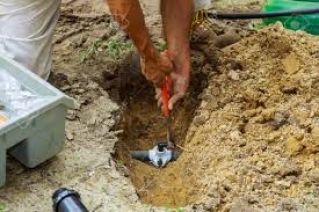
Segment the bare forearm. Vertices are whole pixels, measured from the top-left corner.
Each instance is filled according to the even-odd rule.
[[[168,45],[168,49],[172,56],[179,60],[189,61],[189,35],[191,24],[193,12],[193,0],[162,0],[161,5],[161,10],[163,18],[164,31]]]
[[[152,57],[157,53],[151,41],[144,19],[143,13],[138,0],[105,0],[108,4],[111,11],[114,17],[125,31],[128,33],[130,37],[133,41],[141,56],[145,58],[146,57]]]

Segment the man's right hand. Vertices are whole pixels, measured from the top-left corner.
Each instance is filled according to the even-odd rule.
[[[174,104],[184,97],[185,94],[188,88],[190,79],[190,73],[191,69],[189,51],[189,45],[187,44],[179,52],[174,52],[167,50],[164,52],[162,54],[167,56],[172,62],[174,70],[170,73],[170,75],[172,79],[172,90],[171,97],[169,101],[169,110],[173,110]],[[158,101],[158,105],[162,107],[162,111],[164,109],[163,108],[161,96],[161,89],[157,88],[156,89],[156,98]]]

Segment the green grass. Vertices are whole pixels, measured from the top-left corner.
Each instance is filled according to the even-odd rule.
[[[81,58],[81,63],[83,63],[97,55],[100,52],[104,54],[105,54],[105,56],[115,60],[121,59],[123,56],[125,54],[133,49],[133,44],[129,41],[122,41],[124,40],[118,37],[112,37],[105,41],[100,40],[102,39],[96,39],[96,40],[92,42],[88,49],[83,52]]]
[[[166,42],[162,41],[157,41],[153,43],[155,44],[154,45],[157,50],[161,52],[165,50],[166,48],[167,50],[167,46]]]
[[[107,55],[108,56],[113,59],[120,59],[122,55],[132,50],[133,46],[131,42],[124,42],[120,40],[117,38],[110,38],[104,45],[106,46],[105,51]]]
[[[120,160],[116,160],[116,166],[120,168],[125,166],[124,161]]]
[[[167,209],[164,211],[169,212],[184,212],[186,211],[182,208],[178,208],[172,209],[174,208],[170,209]]]
[[[313,198],[318,198],[319,197],[319,193],[313,192],[309,192],[308,191],[307,196]]]
[[[7,207],[5,203],[0,203],[0,212],[4,212]]]
[[[100,48],[102,41],[101,39],[96,39],[84,53],[82,54],[81,59],[81,63],[82,63],[93,57],[93,56],[97,54],[99,48]]]
[[[255,21],[257,22],[253,22],[253,29],[258,30],[260,30],[266,27],[267,26],[269,26],[262,21]]]
[[[86,50],[82,52],[80,59],[80,62],[83,63],[90,59],[94,59],[94,57],[101,53],[107,57],[113,60],[118,60],[122,58],[126,53],[132,51],[133,49],[133,45],[131,41],[130,40],[126,41],[123,41],[122,37],[114,36],[104,41],[100,39],[98,39],[94,40],[91,44]],[[167,44],[163,41],[159,40],[154,42],[154,45],[157,50],[161,52],[167,49]]]

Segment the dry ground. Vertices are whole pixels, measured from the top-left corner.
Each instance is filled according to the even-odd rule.
[[[277,26],[257,32],[247,30],[248,22],[213,23],[204,28],[214,28],[214,33],[200,31],[192,37],[192,56],[193,74],[190,92],[174,114],[174,130],[177,143],[182,147],[183,153],[179,160],[163,170],[157,170],[147,165],[130,159],[127,154],[129,150],[144,149],[152,146],[156,140],[164,137],[163,121],[153,99],[151,88],[137,72],[136,58],[131,57],[131,45],[126,36],[120,33],[105,11],[102,1],[64,0],[62,6],[62,12],[55,38],[53,75],[49,81],[76,100],[76,108],[67,114],[66,147],[59,155],[32,171],[9,159],[7,185],[0,189],[0,202],[5,211],[51,211],[51,192],[62,186],[74,188],[80,192],[84,202],[91,211],[169,211],[174,209],[181,211],[318,211],[319,159],[318,92],[318,38],[299,32],[289,32]],[[161,33],[157,1],[143,1],[148,24],[158,44]],[[217,1],[215,7],[227,10],[258,9],[262,1],[239,1]],[[222,48],[240,39],[238,35],[244,38],[233,45]],[[215,40],[228,41],[219,43]]]

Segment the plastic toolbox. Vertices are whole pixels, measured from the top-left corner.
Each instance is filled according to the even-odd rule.
[[[67,109],[73,107],[73,100],[65,95],[45,81],[22,66],[12,60],[0,55],[0,186],[4,185],[6,176],[6,156],[7,152],[27,167],[32,168],[47,160],[61,151],[64,145],[65,135],[65,118]]]

